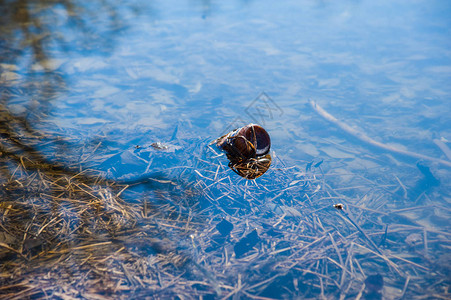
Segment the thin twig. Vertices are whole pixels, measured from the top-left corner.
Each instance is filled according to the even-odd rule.
[[[309,102],[313,109],[321,116],[325,119],[334,124],[343,130],[347,133],[364,142],[375,147],[391,152],[418,159],[422,159],[430,161],[441,164],[448,167],[451,167],[451,162],[445,160],[439,159],[421,154],[405,150],[399,149],[394,147],[377,141],[369,137],[360,130],[356,130],[342,121],[337,119],[326,111],[314,101],[310,100]]]

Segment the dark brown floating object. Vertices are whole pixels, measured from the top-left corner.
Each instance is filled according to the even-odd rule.
[[[336,208],[338,210],[343,210],[344,209],[344,205],[341,203],[337,203],[339,204],[335,204],[333,205],[335,209]]]
[[[243,127],[236,129],[216,140],[216,145],[226,151],[230,155],[235,157],[250,158],[254,158],[258,156],[266,155],[269,152],[271,144],[269,135],[264,128],[255,124],[250,124]]]
[[[262,175],[268,170],[271,163],[271,157],[269,154],[271,144],[269,134],[261,126],[254,124],[250,124],[243,127],[236,129],[214,141],[217,146],[225,151],[229,160],[230,160],[229,167],[238,174],[243,177],[249,179],[254,179]]]
[[[235,244],[234,249],[234,253],[235,251],[236,258],[241,258],[248,252],[256,245],[261,241],[261,240],[256,229],[253,230],[253,231],[248,234]]]
[[[226,236],[230,234],[230,233],[233,229],[233,224],[224,219],[216,225],[216,228],[222,236]]]
[[[382,299],[382,295],[381,293],[384,285],[384,281],[383,276],[379,274],[374,274],[376,275],[370,275],[365,279],[366,293],[367,299]]]

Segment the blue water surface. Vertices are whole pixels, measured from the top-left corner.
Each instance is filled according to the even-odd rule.
[[[47,59],[33,61],[34,51],[26,46],[16,61],[4,59],[2,81],[5,87],[19,86],[31,78],[57,73],[60,82],[46,95],[42,89],[28,90],[11,98],[6,107],[16,114],[42,109],[46,114],[45,120],[33,119],[32,125],[37,130],[56,134],[76,145],[64,151],[74,156],[82,145],[101,143],[104,155],[84,161],[85,166],[106,172],[110,179],[135,179],[144,173],[158,174],[158,180],[180,180],[200,193],[174,205],[205,216],[203,228],[179,238],[206,283],[196,289],[215,298],[231,297],[246,298],[393,298],[449,297],[450,202],[451,168],[435,160],[420,159],[380,149],[358,139],[316,113],[308,101],[314,101],[335,117],[379,142],[401,149],[450,162],[446,152],[451,140],[451,3],[444,1],[192,1],[114,2],[80,2],[80,21],[71,21],[65,5],[56,5],[47,10],[48,29],[53,35],[46,41]],[[208,148],[209,142],[233,129],[249,123],[261,124],[271,134],[273,167],[259,179],[248,181],[233,173],[218,149]],[[154,197],[160,206],[165,198],[146,185],[124,194],[133,204]],[[222,218],[233,224],[236,232],[216,246],[210,244]],[[247,255],[235,250],[239,242],[252,245]],[[169,146],[169,151],[160,151],[151,146],[155,141]],[[175,198],[185,193],[182,184],[180,189],[165,191]],[[343,202],[347,211],[342,214],[332,206]],[[241,209],[227,199],[228,192],[237,202],[244,201]],[[44,98],[48,100],[45,105],[32,106]],[[6,71],[8,65],[18,65],[17,69]],[[222,254],[213,259],[212,250]],[[383,277],[383,286],[378,286],[379,276]],[[259,205],[248,199],[253,194]],[[45,153],[49,145],[44,143],[41,149]],[[184,273],[181,280],[195,275]],[[65,161],[49,154],[51,160]],[[142,155],[145,162],[135,162]],[[255,228],[259,236],[250,235]],[[12,36],[20,40],[20,32]]]

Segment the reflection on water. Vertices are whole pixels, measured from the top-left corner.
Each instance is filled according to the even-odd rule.
[[[150,4],[109,1],[20,1],[0,1],[0,98],[0,295],[4,298],[78,297],[83,298],[113,297],[310,298],[417,298],[426,295],[449,298],[449,203],[450,171],[446,167],[374,149],[321,119],[307,104],[310,97],[350,127],[360,127],[370,138],[393,147],[446,160],[451,138],[450,107],[449,5],[438,1],[409,4],[385,2],[346,1],[341,3],[292,1],[282,5],[275,3],[196,1],[157,1]],[[208,143],[217,137],[250,123],[260,123],[271,135],[271,152],[257,154],[259,147],[250,136],[231,144],[241,154],[232,169],[245,175],[252,159],[260,159],[255,179],[244,179],[233,173],[226,155]]]
[[[0,105],[2,128],[2,135],[6,138],[2,144],[2,153],[12,153],[12,157],[25,151],[34,163],[49,164],[49,159],[57,153],[67,151],[69,147],[67,141],[59,138],[52,130],[41,131],[38,124],[46,124],[57,99],[68,91],[66,75],[61,71],[61,66],[73,52],[83,52],[88,53],[94,47],[96,52],[103,51],[111,51],[114,33],[121,25],[113,5],[109,4],[93,3],[91,8],[68,1],[57,3],[53,1],[7,1],[0,3],[2,17],[0,28],[2,35],[1,59],[2,83],[2,91]],[[55,144],[49,151],[50,155],[44,155],[38,148],[44,142]],[[98,4],[98,9],[108,12],[109,18],[102,18],[95,9]]]

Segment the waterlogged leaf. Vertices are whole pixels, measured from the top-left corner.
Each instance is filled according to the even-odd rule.
[[[216,225],[216,228],[222,236],[226,236],[230,234],[230,233],[233,229],[233,224],[224,219],[221,222]]]
[[[256,245],[260,242],[260,238],[257,232],[258,231],[254,229],[253,231],[244,237],[235,244],[234,249],[235,254],[237,258],[241,258],[242,257],[248,252]]]
[[[382,275],[378,274],[374,274],[376,275],[371,275],[366,278],[365,281],[365,285],[368,292],[373,293],[379,293],[382,289],[384,285],[384,281]]]

